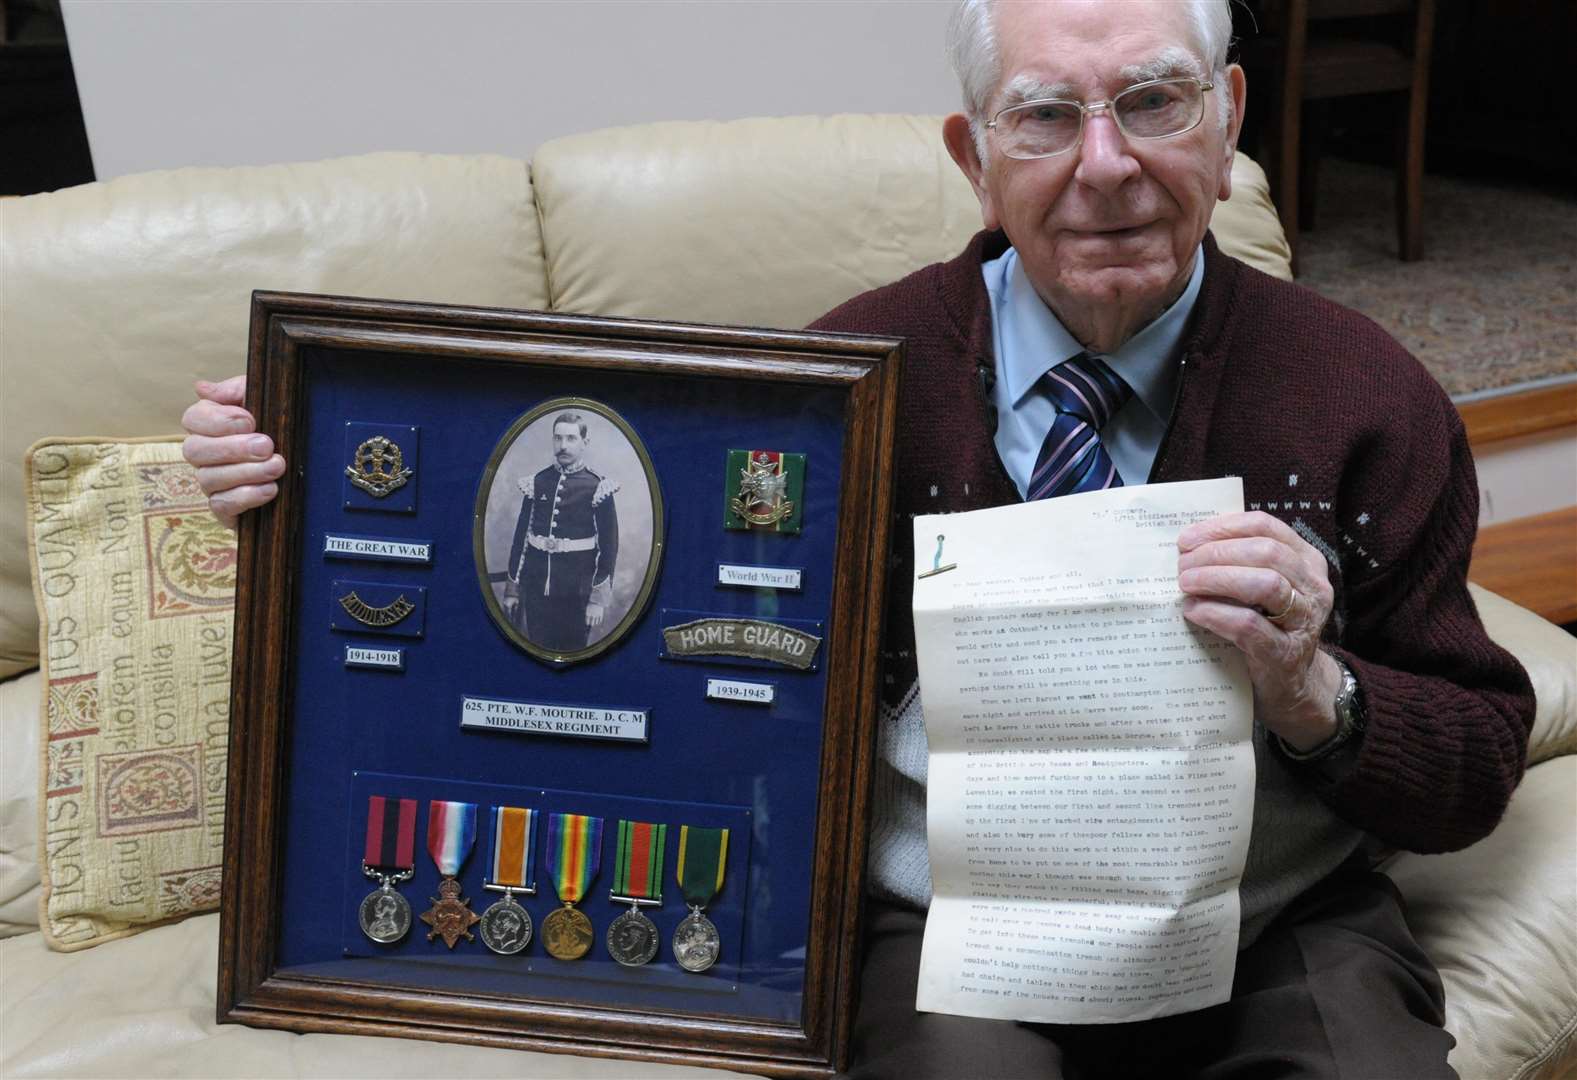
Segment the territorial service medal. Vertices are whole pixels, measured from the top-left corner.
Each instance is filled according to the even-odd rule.
[[[364,875],[379,882],[379,887],[363,900],[358,911],[359,925],[368,938],[381,944],[393,943],[404,937],[412,923],[412,910],[408,901],[392,887],[411,878],[414,873],[414,843],[417,803],[414,799],[392,800],[376,795],[370,796],[362,868]]]
[[[469,928],[479,921],[479,916],[469,909],[469,900],[461,896],[461,887],[455,877],[475,843],[476,804],[433,800],[429,805],[427,849],[442,876],[438,897],[431,898],[434,906],[420,917],[431,927],[427,936],[429,942],[440,935],[451,950],[462,935],[469,941],[475,940]]]
[[[554,813],[549,815],[547,853],[557,894],[564,906],[555,910],[544,919],[542,933],[545,948],[551,956],[561,960],[574,960],[583,957],[590,950],[594,937],[591,920],[572,905],[585,896],[599,869],[603,819],[582,815]]]
[[[727,857],[728,829],[715,829],[681,826],[677,868],[677,878],[690,912],[676,927],[672,942],[675,959],[681,967],[690,972],[703,972],[715,964],[720,952],[720,937],[714,925],[701,911],[722,888]]]
[[[526,947],[532,937],[532,924],[527,910],[514,900],[514,894],[536,895],[534,862],[539,815],[535,810],[497,805],[494,809],[493,851],[490,881],[484,882],[484,889],[503,892],[504,896],[482,913],[478,932],[483,942],[490,950],[503,955],[518,953]]]
[[[605,935],[609,954],[623,966],[639,966],[647,963],[657,954],[659,937],[656,925],[640,910],[640,906],[661,906],[661,879],[666,839],[666,825],[621,820],[618,826],[617,857],[614,886],[610,893],[610,901],[630,903],[630,910],[613,921]]]

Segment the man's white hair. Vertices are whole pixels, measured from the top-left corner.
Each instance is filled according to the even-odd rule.
[[[988,160],[985,142],[987,113],[1001,77],[1001,57],[996,38],[992,8],[997,0],[961,0],[954,12],[948,29],[947,50],[962,90],[965,108],[982,162]],[[1232,20],[1229,0],[1176,0],[1185,4],[1201,56],[1216,84],[1219,123],[1224,129],[1230,120],[1232,103],[1223,79],[1231,40]]]

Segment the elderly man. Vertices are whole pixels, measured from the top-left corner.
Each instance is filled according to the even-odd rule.
[[[929,880],[924,829],[926,751],[909,601],[913,559],[900,542],[887,613],[884,700],[870,861],[874,903],[855,1050],[857,1075],[1450,1077],[1439,977],[1409,935],[1395,888],[1363,863],[1364,840],[1426,852],[1464,847],[1492,829],[1520,775],[1533,704],[1524,672],[1486,638],[1464,586],[1477,512],[1474,474],[1460,421],[1439,388],[1403,349],[1365,319],[1222,255],[1207,232],[1214,201],[1225,197],[1246,94],[1242,70],[1226,62],[1231,23],[1227,0],[969,3],[956,12],[950,46],[968,110],[944,123],[946,146],[978,195],[986,228],[959,257],[847,302],[814,326],[906,337],[896,498],[898,514],[957,512],[1121,484],[1239,475],[1254,511],[1189,526],[1177,539],[1184,617],[1241,649],[1254,685],[1258,774],[1252,837],[1242,887],[1242,934],[1232,1001],[1200,1013],[1082,1030],[916,1014],[912,1007]]]
[[[971,0],[955,16],[952,47],[968,110],[945,121],[945,143],[978,194],[986,227],[960,256],[843,304],[815,326],[907,337],[894,498],[899,515],[962,511],[1114,485],[1239,475],[1253,511],[1189,526],[1177,539],[1185,617],[1241,649],[1254,685],[1258,776],[1252,837],[1242,887],[1242,933],[1232,1001],[1205,1011],[1133,1024],[1063,1029],[916,1013],[914,984],[930,883],[924,832],[926,749],[909,603],[914,558],[900,538],[891,575],[870,867],[872,908],[855,1043],[855,1075],[964,1077],[1165,1076],[1450,1077],[1439,977],[1409,934],[1397,891],[1364,863],[1366,840],[1426,852],[1463,847],[1492,830],[1521,774],[1533,702],[1525,673],[1484,635],[1464,583],[1476,518],[1476,484],[1461,424],[1447,398],[1404,350],[1367,320],[1222,255],[1207,232],[1214,201],[1225,196],[1246,93],[1241,69],[1226,62],[1231,20],[1226,0],[1078,0],[992,4]],[[265,502],[283,465],[252,437],[233,382],[210,388],[188,414],[189,456],[222,516]]]

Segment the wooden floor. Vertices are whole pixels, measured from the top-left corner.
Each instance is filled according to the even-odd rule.
[[[1479,531],[1468,578],[1560,625],[1577,621],[1577,505],[1548,513],[1486,526]],[[1459,406],[1472,444],[1476,449],[1504,439],[1577,426],[1577,382],[1506,395]]]
[[[1485,527],[1480,531],[1469,573],[1469,579],[1561,625],[1577,621],[1577,505],[1553,512]]]

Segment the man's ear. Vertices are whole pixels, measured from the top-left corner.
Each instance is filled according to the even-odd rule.
[[[959,112],[944,119],[943,131],[944,141],[951,157],[969,181],[981,205],[983,223],[987,229],[996,229],[1000,227],[989,191],[984,183],[985,166],[980,159],[976,142],[967,117]]]
[[[1218,194],[1218,200],[1226,200],[1231,195],[1231,174],[1236,145],[1241,131],[1246,103],[1246,82],[1243,69],[1237,63],[1227,67],[1225,83],[1221,91],[1231,94],[1232,113],[1225,135],[1223,150],[1223,169]]]

